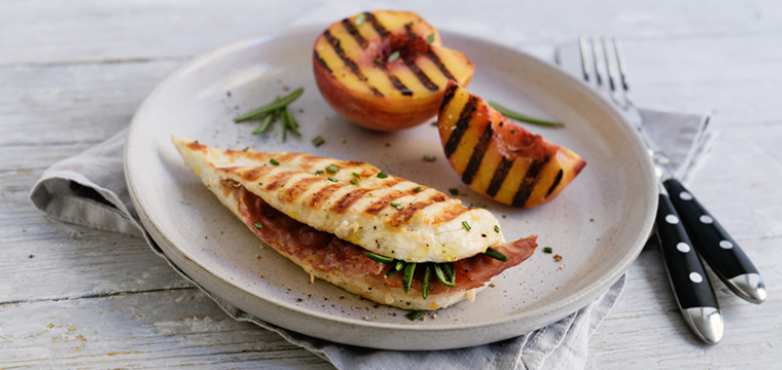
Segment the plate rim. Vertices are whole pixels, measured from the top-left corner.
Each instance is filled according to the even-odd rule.
[[[538,308],[522,312],[506,317],[487,322],[454,324],[447,327],[430,327],[365,321],[333,316],[311,308],[305,308],[271,297],[265,297],[256,295],[237,284],[219,276],[207,266],[203,266],[190,259],[200,268],[245,294],[277,306],[281,306],[298,314],[326,320],[337,323],[374,329],[401,331],[409,333],[424,332],[433,332],[437,333],[491,328],[536,317],[539,318],[548,317],[544,324],[536,327],[540,328],[561,319],[574,312],[568,307],[579,301],[577,310],[589,304],[591,299],[601,294],[617,281],[637,258],[652,231],[657,205],[656,179],[650,157],[642,156],[639,167],[646,178],[643,182],[649,207],[638,235],[631,248],[632,253],[627,253],[610,271],[569,297]],[[168,239],[143,207],[143,201],[133,185],[134,177],[131,152],[134,145],[134,129],[140,126],[137,122],[139,116],[152,101],[181,75],[188,70],[221,58],[233,52],[279,38],[292,37],[307,33],[316,33],[326,27],[322,25],[310,25],[285,29],[278,32],[246,38],[202,53],[177,68],[159,83],[150,93],[136,111],[131,122],[123,158],[126,181],[131,199],[142,222],[158,244],[168,244],[186,256],[177,245]],[[623,124],[621,128],[631,137],[635,148],[645,150],[642,140],[623,115],[603,96],[596,92],[584,82],[568,74],[560,68],[536,56],[500,43],[472,35],[450,30],[441,30],[444,39],[451,37],[457,37],[471,43],[480,43],[527,59],[541,67],[552,71],[569,82],[582,95],[589,98],[592,103],[601,106],[602,110]],[[152,235],[156,234],[164,240],[158,240]],[[218,293],[206,291],[207,293],[222,296]],[[189,279],[195,281],[194,277],[188,276]],[[475,342],[479,344],[488,342]]]

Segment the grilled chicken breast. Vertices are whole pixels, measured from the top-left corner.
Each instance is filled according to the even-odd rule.
[[[187,139],[174,137],[172,140],[185,161],[209,188],[219,188],[222,182],[230,179],[242,185],[275,208],[294,219],[318,230],[327,232],[376,254],[410,262],[451,262],[485,252],[491,246],[504,243],[503,235],[494,229],[500,224],[491,213],[483,209],[466,207],[457,199],[452,199],[435,189],[419,185],[407,180],[382,173],[377,167],[361,162],[343,161],[313,156],[308,154],[283,152],[269,153],[235,150],[222,151]]]

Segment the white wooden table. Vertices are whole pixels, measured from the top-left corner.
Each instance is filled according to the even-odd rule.
[[[242,38],[275,31],[314,12],[334,12],[340,17],[362,9],[388,8],[389,4],[358,1],[336,7],[329,1],[116,1],[85,0],[65,2],[0,0],[0,331],[0,367],[60,367],[99,368],[184,366],[218,368],[332,368],[329,364],[272,333],[228,318],[220,309],[152,253],[142,240],[66,224],[48,218],[28,202],[28,191],[45,168],[59,160],[85,150],[127,126],[137,106],[160,80],[194,55]],[[769,300],[757,307],[732,296],[720,282],[715,284],[725,320],[725,339],[715,347],[702,346],[689,331],[678,312],[657,250],[645,250],[630,270],[630,280],[618,304],[591,340],[587,368],[615,369],[690,368],[778,368],[782,362],[782,188],[782,8],[776,1],[638,1],[606,0],[583,2],[562,0],[499,4],[470,1],[441,3],[414,1],[394,2],[394,8],[415,10],[437,27],[479,35],[550,59],[555,45],[583,34],[616,35],[624,42],[636,99],[640,105],[713,114],[712,124],[722,135],[713,157],[697,177],[691,189],[741,244],[763,275],[769,288]]]

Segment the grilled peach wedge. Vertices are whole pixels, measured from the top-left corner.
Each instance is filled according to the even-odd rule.
[[[585,160],[567,148],[553,144],[536,135],[530,133],[489,106],[487,102],[453,83],[448,83],[440,108],[438,122],[441,141],[450,164],[463,181],[474,190],[499,202],[518,207],[535,207],[552,200],[573,180],[586,164]]]
[[[313,61],[314,74],[319,88],[326,101],[338,112],[350,121],[367,128],[383,131],[392,131],[404,129],[423,123],[435,115],[446,85],[450,79],[464,86],[468,84],[474,73],[474,66],[462,53],[442,46],[438,31],[413,12],[376,11],[357,14],[332,24],[317,39],[314,44]]]

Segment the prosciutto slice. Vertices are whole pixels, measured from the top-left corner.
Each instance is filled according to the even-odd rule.
[[[320,231],[293,219],[275,209],[258,196],[239,186],[235,195],[239,201],[239,212],[244,216],[246,224],[265,242],[286,256],[307,262],[310,266],[326,271],[339,271],[349,274],[370,276],[378,280],[380,284],[391,287],[402,288],[402,272],[397,272],[386,278],[386,274],[395,264],[385,264],[374,261],[366,257],[367,250],[338,238],[332,234]],[[495,276],[529,258],[537,246],[535,236],[492,247],[509,258],[503,262],[481,254],[454,262],[455,272],[455,287],[448,287],[439,283],[432,270],[430,282],[430,293],[435,294],[453,291],[466,291],[485,285]],[[419,264],[411,288],[421,292],[425,264]]]

